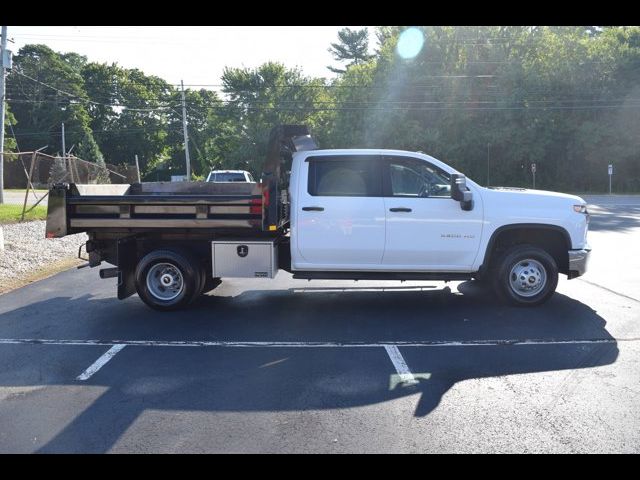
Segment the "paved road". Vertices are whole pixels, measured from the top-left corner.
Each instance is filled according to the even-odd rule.
[[[8,204],[12,204],[23,205],[24,201],[24,191],[4,191],[4,203]],[[46,194],[42,192],[38,191],[36,193],[30,192],[28,196],[27,203],[29,205],[35,204],[38,200]],[[48,197],[42,200],[39,204],[45,206],[48,204]]]
[[[588,240],[596,253],[591,260],[590,271],[584,279],[640,300],[640,254],[638,250],[640,243],[640,239],[637,235],[640,230],[640,196],[584,196],[585,200],[590,204],[589,209],[592,213]]]
[[[560,281],[558,292],[546,305],[532,310],[497,305],[471,282],[301,282],[281,272],[276,280],[230,280],[185,312],[164,315],[147,309],[135,296],[122,302],[116,300],[114,280],[99,280],[94,270],[69,271],[0,297],[0,365],[0,452],[640,452],[640,293],[636,287],[639,257],[630,248],[640,243],[640,200],[638,206],[602,205],[593,212],[591,241],[596,248],[591,271],[581,279]]]

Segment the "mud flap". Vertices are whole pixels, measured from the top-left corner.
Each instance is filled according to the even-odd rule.
[[[136,244],[136,236],[123,238],[118,240],[117,245],[118,290],[118,299],[122,300],[136,293],[135,280],[135,271],[137,263]]]

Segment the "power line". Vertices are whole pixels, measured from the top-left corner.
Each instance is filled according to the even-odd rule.
[[[213,110],[225,110],[234,105],[242,110],[259,111],[281,111],[304,112],[339,111],[356,111],[360,110],[381,111],[394,111],[409,110],[416,111],[459,110],[473,111],[480,110],[592,110],[619,108],[640,108],[640,103],[625,103],[605,105],[530,105],[524,106],[520,105],[510,106],[506,105],[486,106],[451,106],[453,102],[436,102],[439,106],[422,102],[372,102],[363,104],[368,106],[309,107],[305,105],[297,106],[255,106],[251,104],[219,105],[212,105],[204,107]],[[475,104],[498,103],[500,102],[461,102]],[[378,106],[387,103],[398,106],[390,106],[386,107]],[[189,108],[198,108],[193,105]]]
[[[265,86],[272,88],[272,87],[279,88],[372,88],[371,85],[353,85],[329,84],[319,85],[301,84],[297,85],[283,84],[275,84],[271,85],[267,84],[262,84]],[[423,78],[439,78],[443,79],[452,78],[497,78],[497,75],[467,75],[462,74],[458,75],[430,75],[420,76]],[[225,87],[229,85],[225,84],[185,84],[185,86],[217,87]],[[414,87],[420,87],[424,85],[407,85]],[[171,83],[170,86],[178,86],[181,84],[175,84]],[[386,86],[380,86],[382,87],[372,87],[374,88],[386,88]]]
[[[295,85],[287,84],[263,84],[259,87],[271,88],[292,89],[330,89],[334,88],[351,89],[386,90],[397,88],[401,88],[405,91],[415,89],[439,89],[448,88],[451,86],[439,85],[409,84],[392,81],[384,85],[321,85],[299,84]],[[458,76],[431,76],[431,78],[495,78],[499,76],[492,75]],[[55,90],[74,97],[79,97],[52,86],[21,73],[21,75]],[[106,88],[123,87],[113,82],[102,84],[97,84],[92,81],[92,86]],[[229,86],[224,84],[184,84],[187,86],[197,86],[224,87]],[[233,93],[250,92],[255,92],[255,89],[233,89]],[[541,88],[536,90],[529,90],[529,92],[550,92],[555,91],[548,88]],[[142,83],[129,80],[126,82],[143,86],[148,86]],[[115,106],[112,104],[105,104],[91,100],[85,100],[90,102],[110,106]],[[481,88],[498,88],[498,85],[488,85]],[[510,92],[495,92],[495,94],[507,94]],[[166,84],[169,86],[175,86],[180,84]],[[177,97],[178,91],[177,89],[173,92]],[[129,108],[134,108],[121,105],[114,105]],[[176,104],[180,101],[176,99]],[[103,94],[107,97],[108,93]],[[580,94],[585,95],[582,91]]]
[[[351,88],[384,89],[395,86],[401,86],[405,88],[434,88],[434,85],[414,84],[407,84],[403,82],[395,82],[392,80],[385,85],[379,86],[372,85],[344,84],[271,84],[265,83],[261,84],[262,87],[275,88],[304,89],[320,89]],[[445,79],[491,79],[500,78],[500,76],[487,74],[477,75],[458,74],[456,75],[430,75],[422,76],[422,78]],[[200,84],[185,84],[186,87],[217,87],[221,88],[228,87],[228,84],[220,83],[215,83],[207,84],[204,83]],[[103,84],[91,84],[100,87],[112,87],[119,84],[111,82]],[[129,78],[126,83],[131,83],[146,86],[145,84],[133,81]],[[171,83],[166,83],[167,86],[172,86],[179,87],[181,84]],[[43,83],[22,73],[20,74],[40,83]],[[48,86],[51,88],[56,89],[55,87]]]
[[[129,107],[125,105],[114,104],[110,104],[89,100],[91,99],[86,99],[74,94],[65,91],[36,79],[17,70],[15,70],[15,73],[35,82],[58,92],[62,94],[76,99],[80,101],[96,105],[121,108],[124,110],[137,111],[154,111],[162,109],[166,109],[170,106],[161,106],[153,108],[141,108]]]
[[[154,130],[153,128],[136,127],[136,128],[108,129],[97,129],[99,130],[89,129],[90,133],[112,133],[119,134],[123,132],[136,132]],[[46,131],[35,132],[13,133],[14,137],[17,136],[32,136],[55,135],[60,135],[61,130],[48,130]],[[174,128],[170,128],[166,126],[161,126],[158,128],[168,132],[180,132],[181,130]]]
[[[53,100],[33,100],[23,99],[7,98],[7,101],[12,103],[33,104],[53,104],[61,106],[67,106],[78,105],[83,102],[75,102],[71,101],[67,103],[62,103],[61,101]],[[123,110],[129,111],[150,113],[155,112],[161,111],[165,112],[168,110],[173,110],[171,107],[167,106],[166,107],[150,108],[141,109],[129,108],[123,108]],[[118,108],[121,106],[117,104],[103,104],[103,106]]]
[[[602,91],[594,91],[590,92],[582,90],[581,93],[558,96],[554,96],[555,90],[531,90],[524,92],[527,96],[516,95],[516,101],[537,102],[543,101],[548,102],[624,101],[637,99],[619,95],[612,96],[603,94]],[[399,102],[426,102],[435,103],[436,101],[423,100],[425,98],[436,96],[451,99],[446,101],[458,101],[454,99],[466,99],[470,102],[481,101],[493,101],[497,102],[503,100],[480,100],[481,97],[513,97],[515,93],[506,91],[477,91],[454,93],[446,92],[411,92],[403,91],[395,94],[403,98],[417,97],[422,100],[393,100]],[[38,100],[18,97],[30,95],[25,92],[21,92],[11,88],[7,93],[15,101],[33,102],[60,101],[60,97],[54,94],[45,94]],[[373,100],[351,100],[333,96],[331,100],[317,100],[312,97],[300,99],[288,99],[284,97],[279,101],[290,103],[312,102],[317,103],[352,102],[373,102]],[[245,102],[262,103],[272,103],[273,100],[245,99],[237,98],[229,100],[215,98],[215,101],[222,103],[241,103]],[[177,107],[181,104],[176,100],[158,107],[146,107],[145,110],[154,110]],[[205,99],[187,99],[187,103],[197,105],[211,100]],[[121,103],[96,102],[102,106],[115,107],[122,107]],[[592,98],[594,97],[609,97],[607,98]],[[535,97],[544,97],[541,100]]]
[[[482,100],[478,99],[433,101],[427,100],[372,100],[368,101],[358,100],[342,100],[316,101],[312,99],[304,100],[277,100],[278,107],[264,107],[267,108],[277,108],[283,105],[297,105],[301,108],[314,108],[313,105],[396,105],[403,106],[426,105],[441,105],[464,104],[476,105],[483,104],[494,104],[506,107],[505,103],[510,103],[514,106],[520,106],[527,108],[525,104],[558,104],[562,103],[583,104],[604,103],[611,103],[632,104],[640,102],[640,98],[619,97],[606,99],[579,99],[561,98],[541,100],[528,98],[521,98],[508,102],[501,100]],[[231,107],[235,106],[245,108],[257,105],[273,105],[273,100],[219,100],[219,104],[185,103],[189,109],[206,108],[204,109]],[[6,100],[16,103],[38,103],[61,104],[56,100],[33,100],[10,98]],[[177,115],[182,114],[170,106],[144,109],[145,112],[161,110],[163,111],[170,110]],[[119,107],[119,104],[103,104],[112,107]]]

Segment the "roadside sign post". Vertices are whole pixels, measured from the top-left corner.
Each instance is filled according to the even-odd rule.
[[[609,193],[611,196],[612,192],[612,181],[613,169],[613,165],[611,164],[608,165],[609,184]]]
[[[537,166],[536,168],[536,163],[532,163],[531,165],[531,169],[533,177],[533,189],[535,189],[536,181],[535,181]]]

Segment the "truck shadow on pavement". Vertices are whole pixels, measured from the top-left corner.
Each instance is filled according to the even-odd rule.
[[[640,228],[640,206],[608,207],[604,204],[599,206],[588,206],[592,214],[590,218],[589,231],[607,231],[624,232]]]
[[[5,365],[14,366],[14,372],[0,372],[0,386],[61,385],[106,387],[106,391],[90,402],[35,450],[41,452],[109,452],[145,411],[234,412],[273,412],[355,408],[415,396],[417,401],[410,413],[422,418],[437,408],[442,398],[458,381],[527,373],[591,368],[615,363],[619,346],[605,328],[606,321],[587,305],[558,293],[542,308],[522,309],[499,306],[483,291],[468,281],[457,288],[465,294],[446,289],[420,291],[383,288],[328,289],[324,288],[248,291],[235,296],[213,295],[200,298],[189,311],[162,314],[148,309],[135,297],[121,303],[114,298],[68,297],[51,298],[0,314],[0,338],[24,338],[123,340],[317,341],[379,343],[380,347],[328,348],[249,348],[127,347],[86,383],[75,381],[79,366],[65,365],[65,350],[99,347],[58,347],[55,358],[38,357],[41,365],[24,366],[19,358],[22,348],[47,348],[51,346],[0,345],[0,351],[11,349]],[[541,340],[547,344],[513,345],[399,347],[418,383],[413,386],[398,385],[396,373],[382,345],[386,342],[423,341]],[[30,439],[29,425],[48,422],[51,410],[68,408],[68,394],[50,393],[49,410],[38,409],[39,393],[32,393],[17,400],[0,401],[0,423],[6,426],[21,416],[10,413],[29,408],[30,424],[9,428]],[[223,440],[216,437],[220,417],[212,416],[190,426],[190,431],[204,429],[211,443],[202,450],[222,450]],[[143,450],[171,450],[157,434]]]

